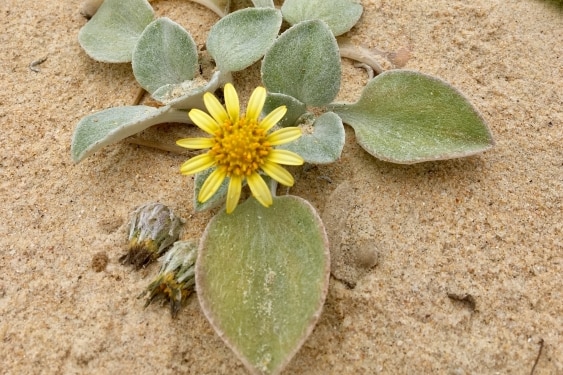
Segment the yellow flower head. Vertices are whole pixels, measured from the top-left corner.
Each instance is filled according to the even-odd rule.
[[[258,120],[266,99],[266,89],[260,86],[254,90],[249,101],[246,114],[241,115],[238,96],[232,84],[226,84],[224,88],[225,108],[213,94],[209,93],[204,94],[204,102],[209,114],[198,109],[192,109],[189,113],[190,119],[200,128],[213,137],[207,138],[189,138],[177,140],[177,145],[190,149],[209,149],[209,151],[188,160],[179,168],[182,174],[191,175],[215,166],[215,169],[204,182],[198,195],[198,201],[203,203],[212,197],[225,179],[229,178],[226,208],[227,213],[233,212],[239,201],[243,181],[246,179],[252,193],[261,204],[268,208],[273,202],[272,196],[268,187],[260,174],[260,170],[283,185],[290,186],[294,184],[293,176],[279,164],[290,165],[303,165],[303,159],[298,155],[287,150],[275,149],[274,146],[284,144],[295,140],[301,136],[301,130],[296,127],[287,127],[267,134],[283,117],[288,109],[284,106],[278,107],[261,120]]]

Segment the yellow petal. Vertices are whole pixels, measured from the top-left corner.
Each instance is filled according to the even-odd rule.
[[[301,129],[297,127],[287,127],[278,130],[270,134],[266,139],[269,143],[273,146],[284,144],[291,142],[299,138],[302,134]]]
[[[224,95],[227,112],[232,122],[233,123],[237,122],[239,118],[240,108],[239,99],[236,91],[233,85],[229,83],[227,83],[224,88]]]
[[[299,155],[293,152],[286,150],[279,149],[275,149],[270,151],[269,155],[267,157],[267,161],[279,164],[288,165],[302,165],[304,162],[303,158]]]
[[[203,97],[205,105],[209,113],[215,120],[219,124],[223,124],[228,117],[227,112],[223,106],[215,96],[207,91]]]
[[[201,129],[207,133],[214,136],[216,131],[219,130],[220,126],[212,117],[205,112],[198,109],[192,109],[188,114],[190,118],[194,123],[196,125]]]
[[[212,197],[216,192],[224,180],[226,176],[226,170],[223,168],[217,168],[210,174],[203,184],[199,192],[198,197],[198,202],[203,203]]]
[[[263,179],[258,173],[254,172],[249,176],[247,178],[248,184],[254,197],[260,202],[263,206],[268,207],[272,205],[273,201],[271,193],[267,185]]]
[[[275,109],[271,112],[260,122],[260,126],[266,131],[270,130],[270,129],[278,123],[285,115],[287,111],[287,107],[285,106],[280,106]]]
[[[185,148],[192,149],[204,149],[213,147],[216,141],[212,138],[185,138],[177,141],[176,142],[177,145]]]
[[[267,161],[260,166],[264,171],[267,174],[272,178],[278,182],[286,186],[293,186],[294,182],[293,176],[284,168],[275,163]]]
[[[182,164],[180,168],[180,173],[187,175],[194,174],[209,168],[215,165],[215,160],[209,153],[205,153],[192,158]]]
[[[237,206],[240,198],[242,186],[242,177],[238,176],[231,176],[230,179],[227,196],[226,205],[226,212],[229,214],[233,212]]]
[[[252,93],[247,107],[246,116],[247,119],[257,121],[263,108],[266,98],[266,88],[259,86]]]

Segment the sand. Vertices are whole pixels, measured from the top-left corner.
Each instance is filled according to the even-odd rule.
[[[321,213],[342,212],[338,221],[326,219],[327,227],[342,226],[341,240],[348,246],[368,246],[376,255],[376,266],[355,274],[355,288],[332,277],[326,307],[316,328],[284,373],[289,374],[530,374],[536,360],[535,374],[563,374],[563,9],[561,2],[531,1],[362,0],[365,11],[358,25],[348,34],[354,44],[390,52],[406,46],[413,54],[406,67],[445,79],[466,94],[487,120],[498,144],[493,150],[470,158],[402,166],[376,160],[358,147],[350,127],[343,156],[338,163],[315,167],[300,174],[292,193],[309,200]],[[132,104],[137,88],[129,64],[108,65],[91,60],[78,46],[77,32],[86,21],[79,13],[80,0],[0,1],[0,125],[0,199],[0,372],[7,374],[173,374],[244,374],[247,370],[215,334],[201,312],[197,298],[191,298],[175,320],[160,304],[143,308],[144,300],[136,299],[159,267],[155,264],[138,272],[117,262],[125,249],[128,214],[137,206],[150,200],[165,203],[188,221],[181,238],[199,238],[213,212],[194,213],[192,203],[192,180],[177,171],[185,156],[122,143],[106,147],[76,166],[70,159],[70,140],[76,123],[85,115],[109,107]],[[166,15],[189,29],[200,47],[216,17],[199,5],[178,0],[153,2],[158,15]],[[345,59],[340,100],[355,101],[367,78],[365,72]],[[165,125],[144,132],[143,137],[170,143],[193,132],[189,126]],[[234,78],[244,98],[258,82],[259,65]],[[47,56],[38,73],[29,69],[30,62]],[[100,251],[109,257],[105,268],[98,265]],[[344,193],[346,197],[336,206],[332,202]]]

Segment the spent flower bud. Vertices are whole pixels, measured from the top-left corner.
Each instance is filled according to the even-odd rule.
[[[150,293],[145,305],[145,307],[156,300],[161,299],[165,302],[169,301],[172,316],[175,316],[190,294],[194,291],[195,281],[195,264],[197,256],[198,244],[196,240],[176,241],[170,250],[158,260],[162,264],[159,273],[146,289],[139,297],[142,297],[148,293]]]
[[[174,243],[178,238],[183,220],[175,215],[169,207],[159,203],[148,203],[137,208],[132,214],[130,224],[128,252],[119,259],[122,264],[132,264],[138,269],[150,263],[155,260],[166,251],[168,247]]]

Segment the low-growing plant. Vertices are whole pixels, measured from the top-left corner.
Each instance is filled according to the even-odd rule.
[[[169,296],[175,312],[188,294],[182,288],[192,287],[194,277],[201,309],[219,335],[253,373],[278,374],[299,349],[318,320],[327,294],[330,271],[329,245],[323,224],[313,205],[296,196],[276,196],[277,183],[292,186],[295,178],[282,165],[325,164],[339,161],[345,142],[344,122],[353,128],[359,145],[376,158],[395,163],[407,164],[469,156],[490,149],[494,143],[491,133],[479,113],[462,94],[442,80],[419,72],[399,69],[383,71],[368,52],[336,37],[349,31],[360,19],[364,8],[359,2],[351,0],[288,0],[278,9],[271,0],[253,0],[254,6],[229,13],[229,0],[197,0],[222,17],[209,31],[205,48],[216,66],[210,76],[202,76],[199,67],[201,57],[192,38],[183,27],[167,18],[156,18],[147,0],[106,0],[79,33],[80,44],[91,57],[99,61],[116,63],[131,62],[136,81],[162,106],[158,108],[142,105],[111,108],[85,116],[77,125],[72,139],[71,152],[74,161],[79,162],[104,146],[114,143],[161,123],[192,123],[202,129],[206,136],[178,140],[177,144],[185,148],[207,150],[180,166],[182,174],[195,174],[194,207],[198,212],[226,203],[226,207],[212,219],[199,241],[192,241],[184,252],[179,246],[164,259],[161,273],[148,289],[151,300],[164,294]],[[378,75],[369,80],[356,103],[334,103],[341,86],[341,55],[353,58],[371,66]],[[262,86],[253,91],[243,114],[237,92],[232,83],[232,73],[243,71],[260,60]],[[241,190],[248,186],[253,196],[239,206]],[[223,89],[224,103],[212,94]],[[281,34],[283,20],[290,25]]]

